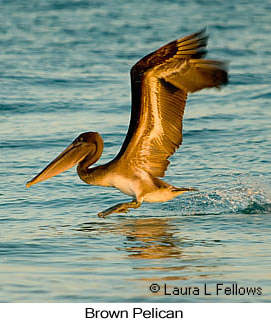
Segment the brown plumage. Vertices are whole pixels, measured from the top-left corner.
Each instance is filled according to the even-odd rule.
[[[227,82],[227,67],[225,62],[206,60],[202,58],[206,55],[206,48],[208,37],[204,30],[199,32],[169,43],[156,51],[146,56],[136,63],[131,70],[132,98],[132,110],[130,124],[126,139],[116,159],[127,158],[132,155],[131,162],[144,167],[149,172],[154,176],[163,177],[169,163],[168,158],[172,155],[182,142],[182,123],[185,105],[188,92],[194,92],[204,88],[213,87],[219,87]],[[155,112],[158,113],[159,118],[155,119]]]
[[[114,187],[125,193],[134,197],[132,202],[119,204],[100,213],[100,217],[115,212],[125,212],[129,208],[138,208],[143,201],[152,202],[166,201],[185,192],[195,190],[187,188],[177,188],[157,178],[164,176],[169,163],[168,159],[182,143],[182,123],[186,101],[188,93],[198,91],[205,88],[220,87],[228,82],[227,64],[222,61],[204,59],[208,37],[204,30],[174,41],[149,54],[136,63],[131,70],[132,104],[131,118],[127,135],[118,155],[110,163],[92,168],[88,168],[101,156],[103,145],[102,139],[98,133],[86,133],[81,135],[59,156],[43,171],[26,185],[29,186],[53,176],[78,163],[77,171],[81,179],[89,184]],[[68,161],[64,168],[63,159]]]

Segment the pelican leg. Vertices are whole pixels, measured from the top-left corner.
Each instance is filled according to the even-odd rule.
[[[98,213],[98,216],[103,218],[110,214],[115,213],[125,213],[129,211],[129,208],[131,208],[135,209],[141,206],[141,202],[140,202],[136,200],[132,200],[134,201],[124,203],[120,203],[107,209],[103,211]]]

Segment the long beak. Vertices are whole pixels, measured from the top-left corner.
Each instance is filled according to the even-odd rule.
[[[74,142],[70,145],[60,154],[45,168],[36,176],[26,184],[26,187],[30,187],[30,186],[48,179],[61,173],[71,168],[80,162],[89,152],[90,148],[87,144],[83,143]]]

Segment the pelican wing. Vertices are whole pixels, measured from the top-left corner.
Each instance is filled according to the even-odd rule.
[[[146,56],[133,66],[131,70],[132,94],[132,111],[129,129],[123,145],[116,159],[122,160],[131,167],[135,167],[143,169],[154,176],[163,177],[169,163],[168,159],[180,145],[182,141],[182,121],[188,92],[194,92],[207,87],[218,87],[227,82],[226,64],[222,62],[210,60],[206,60],[202,58],[206,53],[207,37],[204,30],[172,42],[166,45],[154,52]]]

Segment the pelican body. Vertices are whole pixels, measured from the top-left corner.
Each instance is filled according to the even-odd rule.
[[[139,60],[131,69],[132,106],[130,123],[127,135],[119,152],[113,160],[103,165],[89,168],[100,159],[103,149],[103,141],[98,132],[87,132],[80,135],[40,173],[27,183],[27,187],[55,176],[76,165],[79,177],[87,184],[116,188],[125,194],[133,197],[132,202],[120,203],[101,212],[97,215],[103,217],[112,213],[125,212],[130,208],[138,208],[142,202],[165,202],[185,192],[197,190],[193,188],[181,188],[170,185],[159,178],[164,176],[169,163],[168,159],[182,143],[182,123],[185,106],[188,93],[195,92],[205,88],[220,87],[228,83],[227,64],[222,61],[204,59],[208,37],[203,30],[169,43]]]

